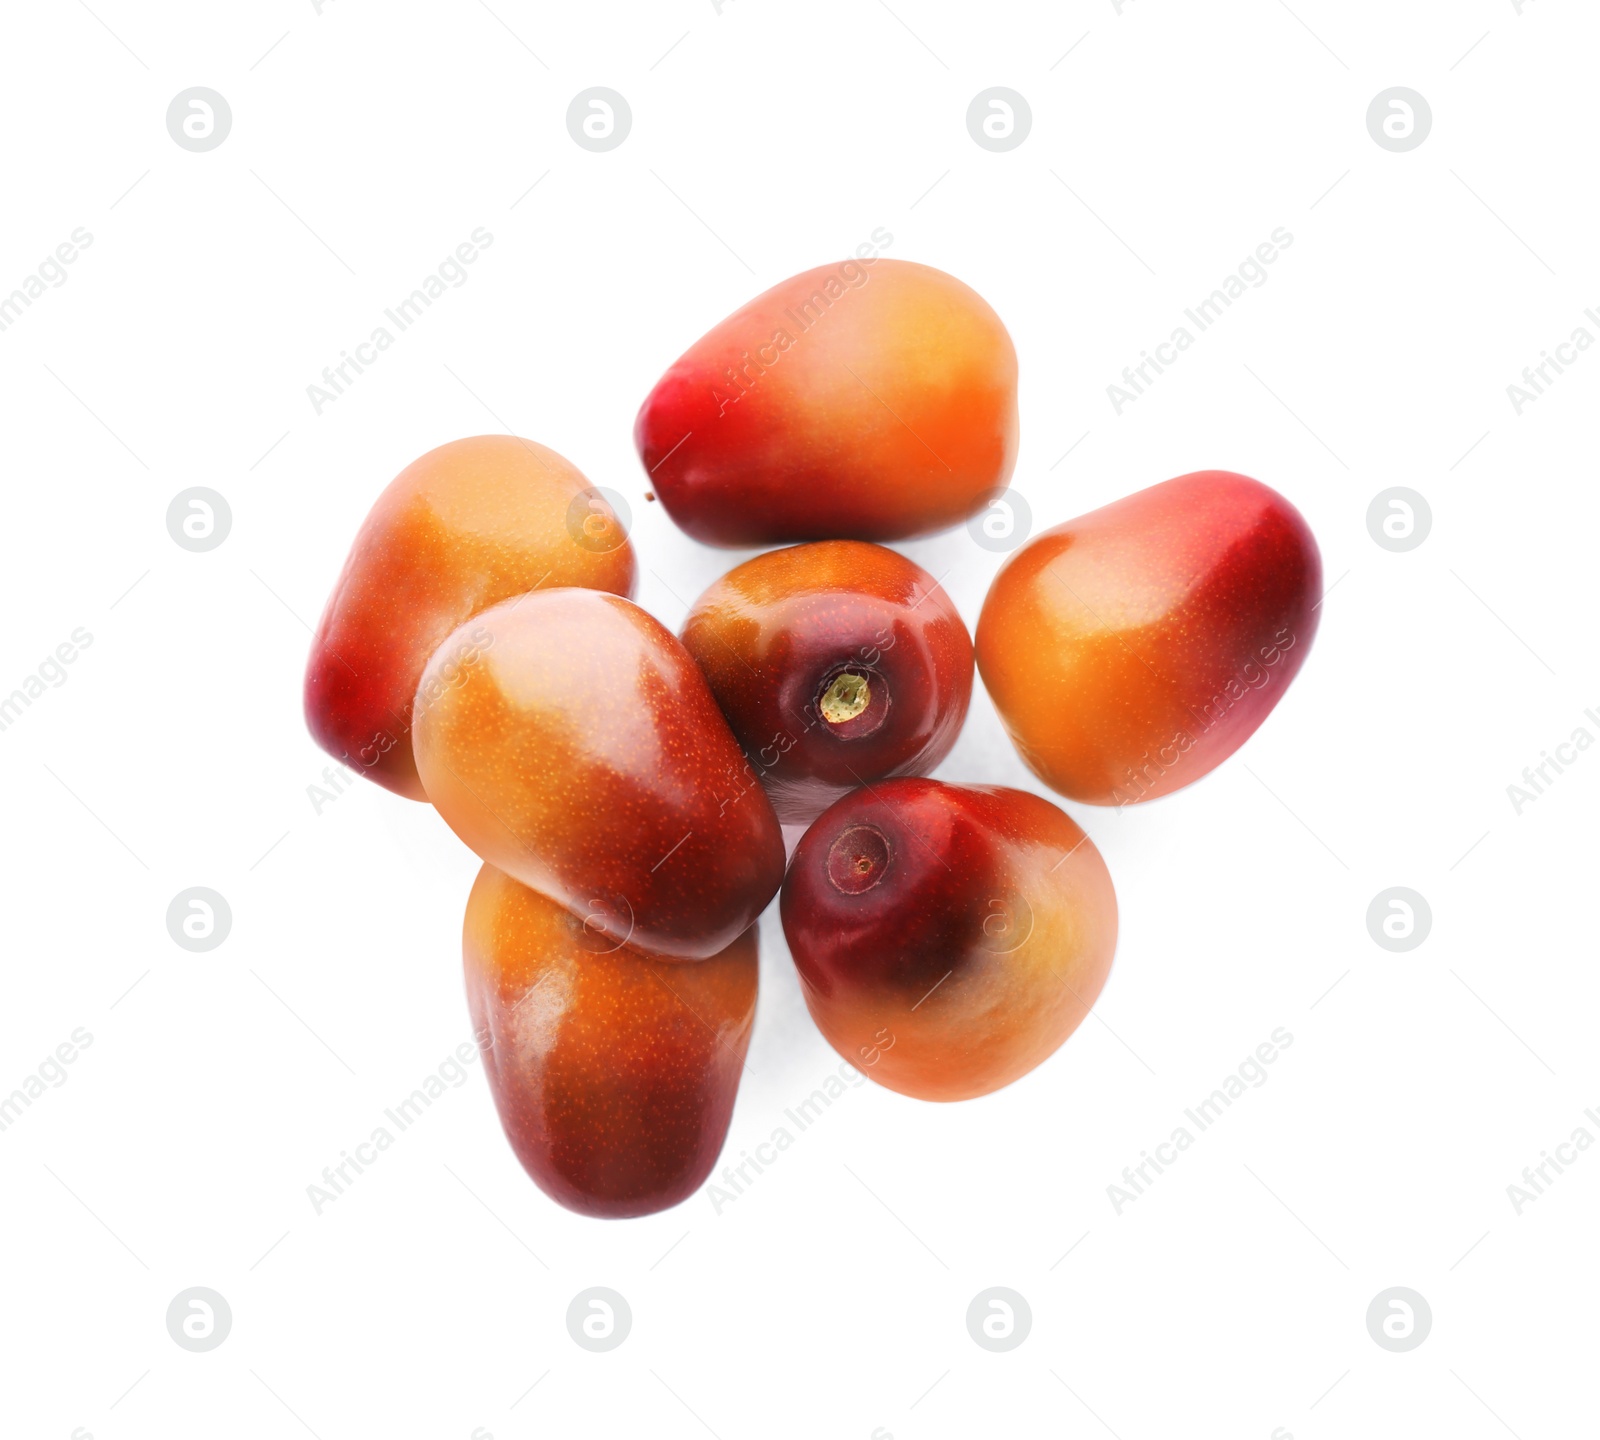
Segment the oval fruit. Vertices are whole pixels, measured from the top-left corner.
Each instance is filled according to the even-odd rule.
[[[429,661],[417,691],[414,739],[417,767],[427,794],[448,824],[480,857],[568,908],[612,937],[659,954],[698,960],[722,950],[753,924],[782,881],[785,847],[771,806],[752,776],[698,668],[678,640],[646,612],[625,599],[589,589],[542,590],[492,607],[453,633]]]
[[[1116,806],[1166,795],[1202,777],[1240,747],[1272,711],[1303,663],[1317,631],[1323,572],[1317,542],[1296,508],[1272,489],[1242,475],[1208,470],[1164,482],[1045,532],[1011,555],[992,583],[977,628],[976,655],[981,676],[1020,755],[1045,784],[1078,801]]]
[[[1017,364],[1012,339],[983,298],[954,277],[920,264],[877,257],[823,266],[786,279],[723,320],[676,361],[646,398],[635,423],[635,444],[658,495],[677,525],[708,545],[749,546],[824,538],[891,540],[945,529],[974,513],[1009,479],[1018,453]]]
[[[824,812],[799,842],[782,892],[781,916],[809,1010],[824,1035],[843,1057],[889,1089],[927,1100],[958,1100],[990,1093],[1035,1068],[1070,1036],[1099,995],[1111,967],[1117,932],[1117,904],[1110,876],[1096,847],[1076,824],[1053,804],[1032,794],[998,787],[959,787],[925,779],[902,779],[855,792]]]
[[[926,774],[947,754],[960,732],[970,701],[973,667],[971,640],[952,600],[928,572],[890,549],[857,541],[827,541],[765,553],[731,570],[699,597],[685,624],[682,635],[784,824],[805,824],[850,789],[885,777]]]
[[[463,945],[469,1007],[501,1123],[518,1159],[542,1191],[573,1211],[600,1217],[638,1216],[668,1208],[691,1195],[708,1176],[725,1141],[753,1023],[758,987],[757,930],[752,927],[716,956],[691,966],[662,960],[604,938],[567,911],[486,864],[474,884],[466,911]]]
[[[411,706],[425,662],[459,624],[500,600],[546,586],[583,586],[631,596],[637,570],[633,550],[609,504],[577,468],[551,449],[517,437],[493,435],[453,441],[414,460],[381,494],[359,531],[314,637],[305,677],[304,702],[307,725],[319,745],[350,768],[411,799],[426,799],[411,753]]]

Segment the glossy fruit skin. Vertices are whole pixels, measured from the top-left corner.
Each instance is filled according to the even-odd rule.
[[[1040,780],[1076,801],[1118,806],[1167,795],[1208,773],[1242,745],[1270,713],[1304,663],[1317,631],[1323,572],[1315,538],[1296,508],[1271,488],[1239,474],[1207,470],[1164,482],[1042,533],[1009,558],[990,587],[977,627],[976,654],[979,671],[1016,748]]]
[[[381,494],[359,531],[315,634],[305,676],[304,702],[307,725],[320,746],[354,770],[411,799],[425,799],[411,754],[411,705],[425,662],[458,624],[503,599],[545,586],[586,586],[631,597],[637,576],[634,552],[609,505],[577,468],[551,449],[513,436],[489,435],[454,441],[427,453],[407,467]]]
[[[1018,449],[1017,362],[1012,341],[995,312],[968,286],[935,268],[877,257],[825,265],[784,280],[719,323],[672,365],[641,406],[635,425],[635,444],[655,491],[678,526],[708,545],[749,546],[831,538],[885,541],[930,533],[958,523],[979,509],[1010,478]]]
[[[1111,879],[1098,850],[1077,825],[1052,803],[1030,793],[999,787],[960,787],[926,779],[902,779],[855,792],[826,811],[800,840],[781,894],[782,920],[811,1014],[836,1051],[881,1085],[921,1099],[947,1101],[985,1095],[1021,1077],[1059,1048],[1087,1014],[1110,973],[1117,933],[1117,903]]]
[[[605,939],[567,911],[485,864],[468,900],[463,936],[466,986],[474,1031],[480,1037],[489,1084],[507,1137],[523,1167],[544,1192],[569,1209],[596,1217],[630,1217],[667,1209],[691,1195],[709,1175],[726,1137],[753,1025],[758,989],[757,932],[754,926],[719,954],[692,966],[663,960]]]
[[[424,790],[447,823],[479,856],[620,940],[674,959],[701,959],[723,950],[754,923],[781,883],[785,858],[780,827],[763,792],[752,778],[702,675],[679,641],[649,614],[625,599],[590,589],[541,590],[489,608],[453,633],[430,660],[418,687],[413,741]]]
[[[862,541],[826,541],[769,552],[738,566],[709,587],[690,612],[682,634],[783,824],[806,824],[842,795],[862,784],[888,777],[927,774],[945,757],[958,736],[970,702],[973,668],[971,639],[950,596],[928,572],[894,551]],[[864,683],[853,715],[828,701],[855,680]]]

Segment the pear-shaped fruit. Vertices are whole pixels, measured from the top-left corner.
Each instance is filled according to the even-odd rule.
[[[1166,481],[1046,531],[1009,557],[992,584],[976,632],[976,659],[986,687],[1021,757],[1046,784],[1077,801],[1118,806],[1166,795],[1206,775],[1248,740],[1284,695],[1312,648],[1322,595],[1322,566],[1316,541],[1297,509],[1278,492],[1243,475],[1209,470]]]
[[[422,786],[445,820],[480,857],[561,904],[613,938],[671,958],[700,959],[724,949],[753,924],[782,881],[784,850],[779,824],[692,658],[676,638],[644,610],[624,599],[591,589],[542,590],[492,606],[446,639],[425,668],[415,702],[414,749]]]
[[[1115,893],[1104,860],[1083,831],[1055,805],[1031,793],[998,787],[961,787],[927,779],[899,779],[854,792],[823,813],[799,842],[783,888],[782,921],[809,1008],[823,1034],[845,1059],[888,1088],[922,1099],[957,1100],[983,1095],[1014,1081],[1047,1059],[1082,1022],[1102,989],[1112,964],[1118,925]]]
[[[578,469],[551,449],[513,436],[492,435],[454,441],[429,452],[408,466],[381,494],[359,531],[315,634],[304,680],[306,724],[319,745],[354,770],[409,798],[425,799],[412,757],[411,706],[424,665],[445,638],[465,620],[502,599],[543,586],[585,586],[631,596],[635,581],[635,555],[613,509]]]
[[[726,1137],[753,1023],[758,987],[757,932],[753,927],[714,957],[690,966],[660,959],[615,942],[488,864],[480,871],[467,905],[463,942],[469,1008],[493,1096],[509,1141],[523,1166],[543,1191],[571,1210],[602,1217],[636,1216],[671,1207],[694,1193],[712,1169]]]
[[[646,398],[635,421],[635,445],[665,509],[684,530],[704,543],[741,547],[832,537],[884,541],[930,533],[958,523],[980,509],[1010,478],[1018,448],[1017,363],[1013,343],[998,316],[976,292],[950,275],[921,264],[876,257],[826,265],[786,279],[719,323],[674,363]]]

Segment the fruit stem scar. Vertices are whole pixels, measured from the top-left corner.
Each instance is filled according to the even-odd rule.
[[[872,698],[867,677],[846,670],[836,676],[825,690],[819,703],[819,709],[824,719],[831,724],[842,724],[857,717],[867,709]]]
[[[845,895],[861,894],[882,882],[890,866],[892,854],[887,837],[876,826],[856,825],[848,828],[837,837],[830,848],[826,862],[827,877],[836,890]]]

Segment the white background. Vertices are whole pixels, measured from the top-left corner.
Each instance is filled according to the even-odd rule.
[[[1518,1216],[1505,1189],[1598,1106],[1591,750],[1518,816],[1505,788],[1600,706],[1593,620],[1595,354],[1518,416],[1505,388],[1596,305],[1593,78],[1600,18],[1576,0],[1349,0],[999,4],[670,0],[621,6],[284,0],[248,6],[64,3],[6,8],[4,293],[81,225],[94,244],[0,339],[6,514],[1,694],[82,625],[94,643],[1,737],[7,949],[0,1013],[0,1094],[82,1026],[94,1043],[0,1138],[5,1250],[0,1430],[26,1437],[625,1435],[752,1437],[1190,1436],[1551,1437],[1591,1433],[1600,1153],[1588,1152]],[[377,491],[414,456],[455,436],[509,430],[547,443],[632,502],[645,605],[670,625],[737,555],[695,547],[646,501],[630,423],[659,371],[717,319],[772,282],[850,251],[882,226],[892,255],[948,268],[996,306],[1020,351],[1023,439],[1016,481],[1040,528],[1180,472],[1226,466],[1281,488],[1318,533],[1331,591],[1310,663],[1259,735],[1205,782],[1129,814],[1068,806],[1104,852],[1122,899],[1122,944],[1097,1016],[1046,1066],[998,1096],[947,1108],[853,1088],[721,1214],[704,1192],[654,1218],[600,1224],[549,1203],[513,1160],[477,1068],[319,1217],[305,1189],[467,1037],[458,930],[475,862],[431,811],[366,785],[313,810],[325,761],[299,716],[307,634]],[[839,1063],[805,1016],[773,907],[764,920],[761,1008],[727,1154],[762,1141]],[[479,225],[495,237],[470,276],[319,417],[305,389]],[[1105,388],[1280,225],[1295,240],[1256,288],[1121,417]],[[1295,1038],[1270,1075],[1120,1216],[1106,1190],[1278,1026]],[[998,558],[960,530],[903,548],[944,581],[972,625]],[[942,777],[1030,786],[982,694]],[[620,149],[593,155],[568,138],[567,102],[593,84],[627,96],[634,128]],[[234,524],[220,549],[192,555],[167,536],[168,501],[193,484],[225,494]],[[595,1284],[627,1297],[634,1328],[620,1349],[588,1354],[566,1334],[568,1301]],[[167,936],[168,901],[195,884],[226,896],[234,926],[220,949],[191,955]],[[167,1303],[197,1284],[228,1298],[233,1329],[220,1349],[193,1355],[168,1338]],[[197,84],[227,96],[233,131],[209,154],[181,150],[164,125],[170,99]],[[997,1284],[1028,1298],[1033,1330],[1011,1353],[985,1352],[966,1333],[968,1301]],[[1367,104],[1395,84],[1427,96],[1434,129],[1419,149],[1390,154],[1368,135]],[[1395,884],[1422,892],[1434,912],[1426,943],[1394,955],[1368,937],[1367,904]],[[1367,1335],[1368,1302],[1396,1284],[1422,1292],[1434,1317],[1421,1348],[1389,1354]],[[968,138],[967,103],[994,84],[1028,97],[1033,131],[1005,155]],[[1366,507],[1394,484],[1426,495],[1434,528],[1409,554],[1373,543]]]

